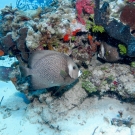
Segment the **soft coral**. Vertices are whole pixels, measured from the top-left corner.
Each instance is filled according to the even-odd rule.
[[[93,14],[94,12],[94,5],[92,1],[93,0],[77,0],[76,5],[77,15],[79,23],[80,22],[83,24],[85,24],[85,22],[83,18],[82,19],[83,11],[89,14]]]

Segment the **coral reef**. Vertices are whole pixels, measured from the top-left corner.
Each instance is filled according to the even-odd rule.
[[[50,130],[54,130],[54,134],[62,135],[65,134],[79,134],[81,135],[86,133],[95,135],[104,134],[108,135],[113,134],[131,134],[135,133],[135,128],[134,124],[135,120],[135,116],[133,114],[133,118],[128,116],[134,113],[135,108],[134,104],[135,98],[135,46],[134,25],[130,22],[134,22],[134,18],[129,18],[124,14],[128,12],[127,7],[132,5],[133,9],[135,9],[133,5],[121,0],[111,1],[106,2],[98,0],[93,1],[93,0],[59,0],[54,2],[50,7],[42,8],[32,11],[21,11],[17,9],[14,9],[10,6],[6,6],[1,12],[0,29],[1,27],[0,36],[0,60],[4,59],[4,55],[8,55],[11,57],[17,57],[18,62],[12,64],[10,68],[0,67],[2,72],[0,78],[2,80],[8,81],[11,80],[17,90],[25,94],[30,103],[23,110],[25,115],[30,122],[30,123],[43,125],[38,129],[41,134],[47,134],[45,126],[49,127]],[[30,68],[30,64],[28,64],[29,54],[38,50],[52,50],[64,53],[69,56],[72,57],[82,72],[81,77],[77,79],[75,83],[62,88],[56,87],[38,90],[33,90],[30,83],[31,76],[24,78],[21,75],[19,68],[19,64]],[[11,109],[5,110],[4,105],[2,109],[1,100],[0,103],[2,115],[4,119],[11,116]],[[79,127],[82,132],[74,130]],[[127,106],[126,102],[134,103]],[[91,124],[91,119],[94,120],[94,124]],[[88,128],[90,124],[92,128]],[[100,114],[97,116],[97,111]],[[105,125],[100,124],[105,122]],[[91,117],[91,116],[95,116],[95,118]]]
[[[21,11],[17,9],[12,9],[12,7],[4,7],[6,8],[2,10],[2,18],[4,18],[1,27],[3,31],[3,35],[6,36],[7,34],[9,45],[7,43],[3,43],[6,37],[2,37],[2,45],[1,49],[5,51],[4,52],[6,55],[10,49],[10,54],[12,54],[12,56],[16,56],[19,61],[19,53],[20,55],[22,60],[26,62],[27,62],[29,52],[37,50],[41,50],[45,49],[54,50],[62,52],[68,52],[65,50],[71,50],[71,45],[68,47],[67,43],[62,42],[68,38],[69,45],[71,41],[74,45],[76,41],[75,35],[76,37],[77,32],[86,31],[85,26],[84,26],[76,21],[76,17],[74,12],[73,14],[73,10],[71,7],[71,2],[67,3],[67,7],[66,10],[60,7],[58,8],[57,12],[52,12],[50,11],[46,13],[45,14],[42,8],[42,13],[40,8],[29,13],[29,11]],[[28,30],[24,30],[24,34],[20,34],[19,30],[24,28],[23,27]],[[67,15],[71,12],[72,16]],[[71,51],[70,52],[66,54],[71,55]],[[69,37],[64,36],[69,34]],[[51,15],[48,14],[51,13]],[[60,15],[63,14],[63,16]]]

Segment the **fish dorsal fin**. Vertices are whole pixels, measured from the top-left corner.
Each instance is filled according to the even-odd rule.
[[[28,64],[29,62],[29,66],[30,68],[34,67],[34,66],[38,61],[44,57],[46,57],[50,55],[59,54],[59,52],[47,50],[39,50],[41,51],[36,51],[31,53],[29,59]]]

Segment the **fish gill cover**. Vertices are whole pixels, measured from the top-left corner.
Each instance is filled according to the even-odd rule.
[[[38,8],[39,7],[43,7],[41,8],[49,6],[53,1],[54,0],[17,0],[16,3],[17,8],[26,11],[24,10],[29,10],[29,9],[33,10]]]

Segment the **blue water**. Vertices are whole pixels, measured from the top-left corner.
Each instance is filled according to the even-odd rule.
[[[15,8],[16,7],[22,10],[35,9],[39,7],[46,7],[50,5],[53,1],[54,0],[3,0],[0,2],[1,4],[0,5],[0,9],[3,9],[7,4],[8,6],[11,5]]]
[[[43,7],[41,8],[47,7],[54,1],[52,0],[17,0],[16,2],[16,6],[18,9],[25,10],[30,10],[28,9],[32,10],[37,9],[39,7]]]

